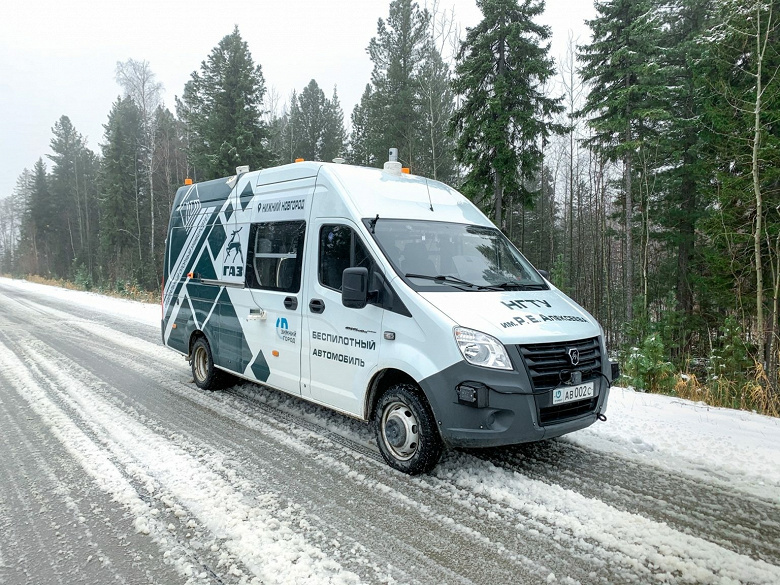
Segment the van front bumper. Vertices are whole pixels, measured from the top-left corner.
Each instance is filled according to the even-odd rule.
[[[463,361],[419,382],[432,408],[442,439],[448,446],[474,448],[510,445],[552,438],[590,426],[606,411],[610,382],[611,369],[608,361],[601,375],[593,379],[595,395],[591,399],[556,406],[552,405],[552,389],[535,391],[525,371],[498,371],[471,365]],[[474,399],[471,403],[464,402],[463,395],[474,394]],[[459,386],[467,391],[458,393]]]

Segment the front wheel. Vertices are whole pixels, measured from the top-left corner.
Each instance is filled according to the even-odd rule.
[[[190,356],[190,362],[194,381],[197,386],[203,389],[212,390],[223,388],[226,385],[227,375],[215,367],[210,346],[205,337],[199,337],[193,344]]]
[[[413,475],[430,471],[437,463],[443,451],[443,445],[436,426],[435,419],[426,401],[417,387],[411,384],[398,384],[389,388],[378,402],[375,409],[375,427],[378,446],[383,457],[390,466],[400,471]]]

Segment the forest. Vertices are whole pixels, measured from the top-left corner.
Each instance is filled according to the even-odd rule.
[[[779,416],[780,401],[780,0],[596,0],[588,40],[570,40],[566,56],[557,62],[550,56],[550,28],[537,23],[546,6],[543,0],[476,0],[483,17],[477,25],[461,32],[451,12],[409,0],[392,0],[366,48],[374,68],[359,102],[346,120],[336,88],[321,88],[315,79],[284,98],[271,88],[236,26],[203,60],[169,110],[150,63],[131,59],[116,65],[116,80],[122,92],[107,115],[99,153],[92,151],[66,114],[54,123],[49,153],[22,170],[12,193],[0,201],[0,273],[68,280],[87,290],[159,292],[164,244],[172,198],[187,177],[199,181],[233,175],[238,164],[258,169],[302,159],[329,161],[339,157],[351,164],[382,167],[389,146],[399,148],[399,160],[415,174],[447,182],[477,203],[536,267],[550,271],[552,282],[591,312],[603,324],[608,346],[620,359],[625,383],[646,390]]]

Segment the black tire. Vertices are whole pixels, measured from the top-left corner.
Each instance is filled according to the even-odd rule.
[[[224,388],[228,383],[229,379],[228,375],[215,367],[212,354],[209,343],[205,337],[199,337],[193,344],[190,354],[190,362],[193,378],[196,385],[201,388],[207,390],[215,390]]]
[[[388,388],[376,405],[374,415],[376,438],[381,453],[386,462],[392,467],[407,474],[414,475],[430,471],[438,462],[443,451],[443,444],[432,412],[421,391],[414,384],[402,383]]]

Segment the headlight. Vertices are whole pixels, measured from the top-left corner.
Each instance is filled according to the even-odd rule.
[[[502,343],[492,336],[473,330],[456,326],[454,330],[455,340],[465,360],[472,364],[491,368],[509,370],[513,369],[508,355]]]

